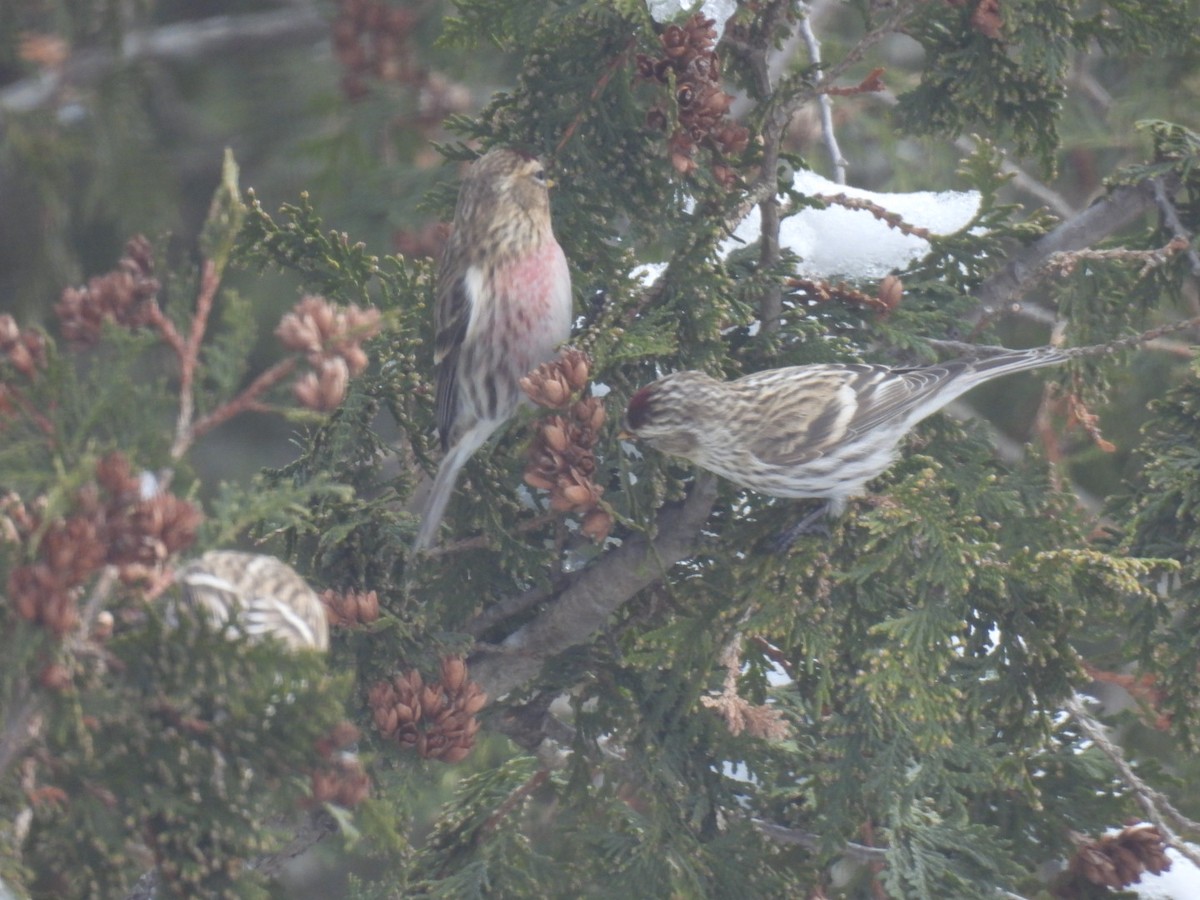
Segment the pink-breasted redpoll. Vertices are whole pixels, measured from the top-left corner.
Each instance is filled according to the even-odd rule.
[[[862,493],[866,483],[884,472],[893,462],[899,442],[916,424],[979,384],[1019,371],[1060,364],[1081,351],[1042,347],[904,368],[869,364],[817,364],[762,371],[725,383],[696,370],[668,375],[638,390],[627,403],[625,431],[665,453],[682,457],[743,487],[776,497],[827,499],[827,513],[840,515],[849,499]]]
[[[294,650],[304,649],[327,650],[329,642],[328,626],[325,609],[320,599],[304,579],[289,566],[274,557],[226,550],[213,550],[177,570],[176,579],[181,587],[184,601],[204,613],[217,625],[233,623],[252,638],[274,637]]]
[[[566,257],[552,233],[547,177],[543,166],[537,159],[509,149],[492,149],[472,165],[460,189],[453,227],[438,273],[435,315],[437,380],[436,415],[444,456],[427,500],[413,550],[431,547],[462,466],[515,411],[525,399],[518,380],[551,357],[570,334],[573,301]]]

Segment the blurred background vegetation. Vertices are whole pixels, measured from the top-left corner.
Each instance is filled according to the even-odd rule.
[[[530,3],[503,0],[383,2],[155,2],[148,0],[11,0],[0,6],[0,312],[53,331],[53,306],[65,288],[112,269],[130,235],[147,234],[166,269],[161,305],[186,320],[195,289],[183,276],[200,264],[199,238],[230,147],[241,168],[240,179],[270,213],[306,194],[325,230],[335,229],[376,257],[398,254],[410,261],[411,297],[423,296],[459,180],[462,151],[439,152],[438,142],[534,132],[548,120],[571,120],[573,108],[526,118],[537,125],[514,126],[497,94],[518,89],[553,110],[561,84],[536,84],[539,65],[549,65],[546,34],[522,36],[521,17],[567,21],[564,46],[611,19],[638,23],[639,49],[655,41],[639,0]],[[1089,207],[1120,167],[1144,163],[1154,152],[1153,135],[1137,122],[1159,118],[1200,130],[1200,57],[1194,28],[1146,24],[1096,36],[1068,49],[1038,39],[1039,2],[996,5],[1029,21],[1019,52],[1070,55],[1064,79],[1037,85],[1047,121],[1018,135],[1007,121],[963,117],[938,127],[930,117],[937,98],[897,108],[896,97],[921,86],[934,61],[914,37],[891,34],[841,76],[851,86],[882,65],[888,90],[838,97],[832,110],[851,185],[881,191],[964,189],[971,180],[959,171],[976,129],[1008,154],[1019,174],[1000,189],[999,202],[1017,204],[1014,222],[1044,207],[1064,220]],[[468,767],[407,772],[387,764],[374,773],[381,796],[404,793],[394,812],[369,807],[363,827],[375,840],[393,828],[408,841],[374,845],[353,862],[364,879],[413,860],[411,882],[431,891],[456,858],[449,848],[468,818],[437,812],[456,787],[464,810],[482,817],[535,777],[534,759],[495,736],[482,740]],[[620,256],[617,241],[562,229],[588,219],[588,203],[644,218],[606,221],[594,231],[628,236],[648,260],[668,257],[681,219],[677,210],[648,211],[656,198],[620,198],[612,158],[625,148],[574,147],[564,154],[571,198],[558,218],[560,239],[597,252],[576,257],[576,296],[586,302],[607,290],[627,304],[634,289],[604,267]],[[1068,446],[1068,473],[1085,499],[1120,495],[1142,462],[1134,456],[1150,401],[1186,379],[1186,347],[1132,355],[1100,413],[1113,454],[1078,434]],[[221,479],[245,483],[262,468],[283,467],[297,457],[295,422],[264,416],[237,419],[200,440],[191,458],[201,499],[213,501]],[[308,286],[296,272],[234,267],[222,287],[247,299],[260,335],[245,378],[268,367],[278,354],[271,330]],[[420,622],[442,641],[463,619],[459,607],[501,595],[535,566],[507,558],[456,569],[453,562],[435,577],[450,610]],[[816,2],[805,6],[826,60],[839,60],[862,36],[864,20],[888,4]],[[983,391],[973,402],[1021,443],[1038,402],[1037,390],[1027,384]],[[1130,718],[1124,738],[1131,750],[1150,752],[1183,784],[1196,784],[1200,771],[1184,744]],[[287,896],[331,896],[347,887],[346,862],[327,841],[323,863],[303,862],[283,890]],[[828,176],[833,170],[811,105],[795,116],[782,150]],[[548,799],[525,830],[494,836],[493,866],[526,837],[561,852],[570,842]],[[667,166],[661,136],[642,129],[631,142],[658,167],[644,177],[673,200],[684,193]],[[648,662],[636,679],[603,686],[628,702],[630,722],[657,693],[658,662]],[[654,812],[627,794],[624,840],[654,846]],[[1015,316],[1000,323],[999,340],[1024,346],[1045,341],[1049,323]],[[1077,637],[1084,654],[1123,664],[1119,633]],[[523,858],[511,883],[554,884],[554,862]],[[736,109],[754,109],[746,66],[729,62]],[[564,895],[612,896],[594,871],[558,888]],[[804,44],[794,35],[780,41],[792,72],[809,65]],[[579,58],[588,86],[604,77],[604,47]],[[1165,4],[1164,22],[1200,22],[1200,4]],[[1180,280],[1174,309],[1200,310],[1194,278]],[[384,651],[362,641],[340,651],[377,665]],[[734,577],[704,598],[716,608],[739,587]],[[1099,14],[1102,5],[1066,4],[1077,21]],[[511,581],[483,588],[503,563],[517,573]],[[628,746],[654,745],[656,720]],[[1047,290],[1026,299],[1070,308]],[[742,15],[750,19],[771,4],[745,1]],[[445,41],[448,19],[465,15],[467,23]],[[780,795],[781,819],[804,800]],[[654,597],[650,621],[676,600]],[[1086,782],[1067,773],[1062,798]],[[1143,21],[1156,15],[1153,4],[1133,4]],[[325,726],[333,715],[326,695],[318,719]],[[683,484],[677,471],[656,501]],[[476,598],[460,586],[476,571]],[[1182,802],[1192,816],[1200,815],[1194,794]],[[645,377],[654,365],[644,362],[627,378]],[[563,685],[582,675],[564,663]],[[1029,493],[1050,489],[1029,475]],[[717,195],[707,181],[697,193],[710,200]],[[581,767],[570,789],[584,791]],[[848,332],[864,317],[847,313]],[[161,662],[141,645],[149,667]],[[183,681],[167,659],[162,670]],[[766,874],[758,895],[771,896]]]

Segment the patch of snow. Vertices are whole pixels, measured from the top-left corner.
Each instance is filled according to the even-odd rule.
[[[700,12],[707,18],[715,20],[715,26],[718,36],[723,34],[726,22],[737,11],[737,0],[704,0],[698,4],[695,0],[647,0],[647,7],[653,19],[660,23],[672,21],[682,13]]]
[[[929,242],[917,236],[904,234],[879,220],[869,210],[858,210],[832,205],[824,209],[803,209],[781,222],[780,244],[801,257],[796,274],[814,278],[880,279],[894,269],[903,268],[929,252]],[[978,192],[942,192],[878,193],[838,184],[809,171],[797,171],[792,185],[798,192],[809,195],[844,195],[869,202],[898,215],[907,223],[940,235],[951,234],[964,228],[977,213],[981,199]],[[759,210],[756,206],[719,249],[723,256],[740,247],[758,240],[761,230]]]

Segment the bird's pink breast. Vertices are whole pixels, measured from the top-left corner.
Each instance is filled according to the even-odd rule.
[[[498,269],[495,273],[495,287],[499,300],[493,327],[500,330],[499,338],[505,341],[512,351],[511,365],[522,376],[553,356],[556,347],[570,336],[572,304],[569,272],[563,251],[556,241],[552,239],[542,243],[537,249]]]

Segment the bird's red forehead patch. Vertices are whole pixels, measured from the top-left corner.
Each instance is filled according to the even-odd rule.
[[[649,414],[651,388],[647,386],[640,389],[631,397],[627,406],[625,419],[627,427],[635,432],[644,425]]]

